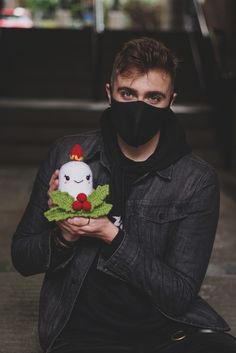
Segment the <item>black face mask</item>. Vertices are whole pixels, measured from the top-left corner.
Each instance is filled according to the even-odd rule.
[[[113,125],[116,131],[120,136],[128,145],[132,146],[137,147],[146,143],[160,130],[163,125],[164,121],[168,118],[170,111],[170,107],[162,108],[154,107],[142,101],[126,102],[119,102],[113,99],[112,98],[111,105],[111,117]]]

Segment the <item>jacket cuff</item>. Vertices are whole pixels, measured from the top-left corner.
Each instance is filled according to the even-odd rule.
[[[106,272],[107,274],[111,273],[115,275],[120,279],[127,281],[133,276],[133,266],[137,258],[140,254],[141,248],[140,242],[136,234],[128,233],[124,230],[122,230],[123,234],[124,234],[122,239],[119,245],[113,253],[108,259],[104,256],[102,251],[101,251],[98,262],[97,269]]]
[[[112,256],[112,255],[117,249],[121,243],[124,237],[124,233],[120,228],[117,234],[110,244],[106,243],[104,243],[101,250],[103,255],[105,259],[107,259]]]

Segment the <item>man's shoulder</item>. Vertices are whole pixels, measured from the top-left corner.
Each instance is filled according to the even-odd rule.
[[[199,171],[200,172],[206,173],[211,172],[215,173],[215,168],[210,163],[203,159],[199,156],[192,152],[183,157],[183,158],[185,165],[189,167],[190,169],[192,168]]]
[[[204,183],[218,183],[217,178],[218,180],[216,169],[209,163],[197,155],[193,153],[189,153],[178,161],[176,164],[176,169],[175,167],[176,175],[177,175],[182,178],[182,180],[190,179],[195,182]]]
[[[54,143],[59,146],[64,145],[62,146],[66,146],[77,143],[85,143],[83,142],[91,143],[95,143],[101,140],[101,132],[99,129],[95,129],[97,130],[84,131],[76,134],[68,135],[63,136],[57,139]]]

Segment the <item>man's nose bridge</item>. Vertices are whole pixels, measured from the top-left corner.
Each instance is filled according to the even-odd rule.
[[[143,93],[138,93],[138,95],[137,100],[140,101],[145,102],[145,94]]]
[[[141,120],[144,109],[144,107],[143,103],[145,103],[145,102],[141,100],[142,101],[138,101],[139,105],[137,110],[136,111],[136,121],[138,124],[140,120]]]

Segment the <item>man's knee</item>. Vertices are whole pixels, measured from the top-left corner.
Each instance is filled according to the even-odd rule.
[[[231,335],[226,333],[220,332],[203,332],[199,330],[188,334],[180,340],[172,341],[166,346],[160,349],[154,350],[150,353],[236,353],[236,339]]]

